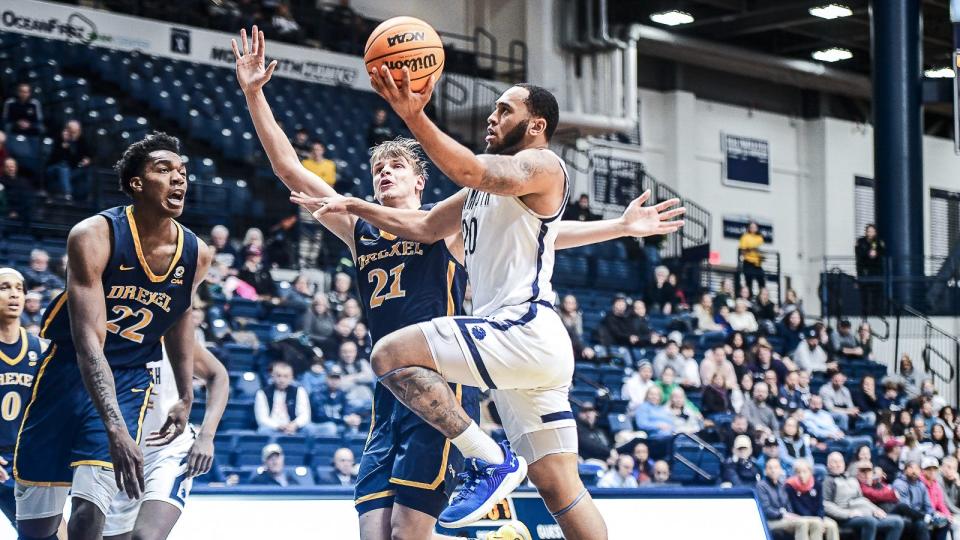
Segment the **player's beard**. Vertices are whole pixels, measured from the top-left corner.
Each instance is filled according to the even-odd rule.
[[[487,145],[484,153],[502,155],[513,155],[522,149],[520,147],[522,143],[529,123],[529,119],[525,119],[517,124],[512,130],[503,135],[500,143],[495,145],[491,143]]]

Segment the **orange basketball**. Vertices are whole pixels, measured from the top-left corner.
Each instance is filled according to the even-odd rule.
[[[436,31],[428,23],[413,17],[402,16],[389,19],[380,24],[372,33],[366,42],[364,54],[365,65],[368,73],[377,68],[387,65],[395,82],[399,85],[402,79],[402,70],[405,66],[410,72],[411,89],[416,92],[422,90],[432,75],[439,79],[443,69],[445,57],[442,42]]]

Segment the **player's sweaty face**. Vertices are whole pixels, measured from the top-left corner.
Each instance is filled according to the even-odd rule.
[[[374,163],[372,169],[374,193],[377,200],[384,204],[391,200],[398,201],[407,197],[416,196],[417,191],[423,190],[423,178],[414,173],[414,168],[408,160],[402,157],[394,156],[381,159]]]
[[[19,318],[23,310],[24,304],[24,296],[23,283],[12,276],[4,276],[0,278],[0,317],[7,318]]]
[[[144,173],[141,177],[142,183],[142,191],[146,199],[154,203],[174,217],[179,216],[183,210],[187,188],[187,175],[185,166],[179,155],[166,150],[158,150],[149,154]]]
[[[530,93],[525,88],[511,87],[496,102],[494,110],[487,119],[487,134],[484,140],[487,144],[485,152],[491,154],[498,154],[511,155],[522,149],[530,119],[530,115],[525,101]]]

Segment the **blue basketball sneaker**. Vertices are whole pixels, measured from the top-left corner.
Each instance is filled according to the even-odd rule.
[[[477,521],[490,512],[494,505],[515,490],[527,475],[527,464],[523,458],[513,453],[508,442],[503,440],[500,444],[505,456],[504,462],[500,464],[490,464],[478,459],[468,459],[465,472],[460,475],[462,482],[460,490],[448,506],[440,515],[438,521],[442,527],[453,529],[463,527]]]

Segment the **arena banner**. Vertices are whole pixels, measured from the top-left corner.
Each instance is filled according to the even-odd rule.
[[[739,239],[746,230],[751,220],[758,224],[759,231],[765,242],[771,244],[774,240],[774,228],[772,222],[766,220],[744,215],[722,215],[723,233],[723,237],[730,239]]]
[[[770,181],[769,168],[769,143],[765,140],[721,133],[721,148],[724,155],[723,168],[723,182],[727,185],[757,189],[768,190]]]
[[[229,40],[239,35],[150,20],[82,7],[31,0],[0,0],[0,31],[13,32],[34,36],[126,51],[136,50],[153,55],[203,64],[232,68],[235,62]],[[276,75],[305,81],[331,85],[345,85],[359,90],[372,91],[362,61],[359,57],[271,41],[268,45],[267,63],[274,59],[278,60]]]

